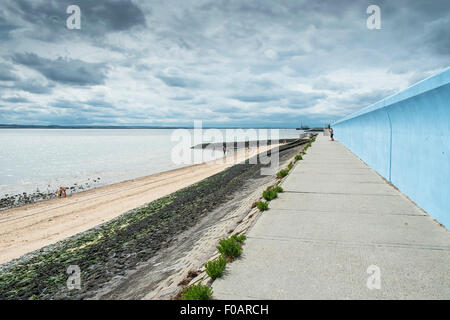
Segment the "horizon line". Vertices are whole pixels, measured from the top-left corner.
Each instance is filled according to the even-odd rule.
[[[53,129],[195,129],[195,126],[152,126],[126,125],[57,125],[53,124],[49,125],[33,125],[11,124],[0,124],[0,129],[30,129],[34,128]],[[245,126],[234,126],[236,127],[228,126],[205,126],[201,128],[208,129],[246,129],[244,128],[253,129],[298,129],[295,127],[273,127],[263,126],[259,127]],[[313,126],[308,128],[312,129],[317,127]]]

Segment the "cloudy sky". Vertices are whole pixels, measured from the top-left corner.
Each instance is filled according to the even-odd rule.
[[[407,87],[450,65],[450,0],[345,1],[305,0],[237,0],[154,1],[112,0],[1,0],[0,8],[0,124],[125,125],[192,126],[194,120],[203,120],[204,125],[222,127],[294,127],[300,124],[319,125],[329,123]],[[81,30],[71,30],[66,27],[67,7],[74,4],[81,8]],[[381,8],[381,30],[367,29],[367,7],[373,3]]]

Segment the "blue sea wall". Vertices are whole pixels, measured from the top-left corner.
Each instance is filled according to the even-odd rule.
[[[351,151],[391,183],[439,222],[450,229],[450,67],[443,71],[424,80],[405,90],[378,102],[340,120],[332,125],[336,138]]]

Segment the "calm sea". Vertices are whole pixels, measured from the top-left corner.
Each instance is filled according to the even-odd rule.
[[[0,129],[0,197],[25,192],[29,193],[34,192],[38,189],[43,192],[53,191],[62,185],[69,186],[75,184],[95,187],[114,183],[186,166],[195,163],[175,163],[171,155],[174,147],[180,144],[180,140],[173,139],[174,130],[168,129]],[[279,138],[297,138],[301,132],[294,129],[279,129]],[[204,160],[211,160],[222,156],[222,151],[218,150],[215,154],[208,154]],[[192,150],[188,149],[194,144],[194,137],[191,144],[186,148],[185,152],[203,152],[200,150]],[[224,137],[222,141],[227,141],[225,129],[220,130]],[[193,130],[184,130],[193,136]],[[206,134],[203,142],[209,142]],[[271,132],[266,130],[269,137]]]

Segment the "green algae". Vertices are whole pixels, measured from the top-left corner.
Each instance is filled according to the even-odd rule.
[[[226,199],[231,190],[236,188],[242,181],[236,178],[246,172],[251,167],[243,165],[237,165],[188,187],[162,198],[156,200],[144,206],[130,211],[98,227],[38,251],[29,256],[18,260],[10,264],[0,272],[0,299],[46,299],[79,298],[81,293],[76,290],[70,291],[65,286],[69,275],[65,272],[70,265],[79,265],[81,272],[81,280],[86,292],[95,287],[101,282],[106,282],[114,275],[135,266],[137,262],[148,259],[164,245],[168,245],[176,234],[195,224],[198,219]]]

